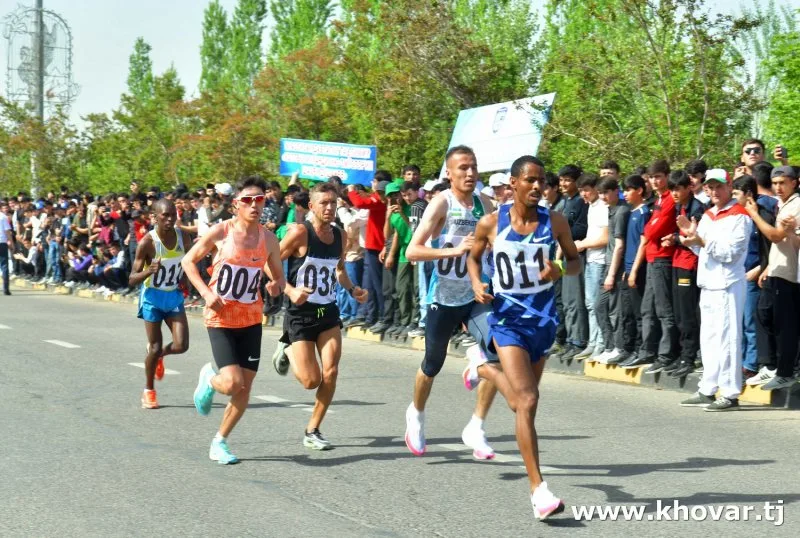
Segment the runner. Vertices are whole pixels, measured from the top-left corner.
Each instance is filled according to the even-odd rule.
[[[227,443],[227,438],[247,408],[252,383],[256,375],[260,361],[262,329],[261,325],[263,302],[260,290],[262,270],[272,279],[266,286],[267,292],[274,297],[281,293],[285,282],[279,255],[279,243],[274,235],[258,223],[265,202],[266,182],[257,175],[240,180],[235,189],[235,216],[214,226],[187,253],[182,263],[186,275],[205,300],[204,318],[209,335],[216,371],[209,362],[201,370],[197,387],[194,393],[194,403],[199,413],[204,416],[210,413],[214,393],[219,392],[231,397],[226,407],[220,428],[210,445],[209,458],[222,464],[233,464],[240,460],[231,453]],[[196,264],[216,247],[211,278],[207,286],[202,278]]]
[[[531,499],[536,519],[544,519],[563,510],[565,505],[549,491],[547,483],[543,482],[539,465],[538,443],[534,423],[539,396],[538,388],[545,362],[545,353],[553,344],[558,323],[555,302],[553,283],[565,274],[578,275],[580,266],[577,250],[572,240],[568,223],[563,216],[538,205],[544,189],[545,171],[543,163],[534,156],[522,156],[512,164],[510,185],[514,193],[513,205],[503,205],[497,213],[483,217],[477,225],[475,241],[468,260],[468,268],[476,301],[482,304],[492,304],[493,313],[489,316],[490,332],[490,349],[499,355],[500,366],[490,358],[483,357],[477,347],[469,349],[470,364],[464,371],[464,385],[471,391],[482,378],[494,382],[516,414],[516,437],[530,479]],[[481,261],[487,247],[492,247],[495,270],[492,283],[496,296],[489,294],[489,285],[481,279]],[[552,261],[558,241],[567,263]]]
[[[181,262],[191,241],[187,233],[175,229],[177,214],[175,205],[167,199],[161,199],[152,206],[156,221],[156,228],[146,234],[138,245],[128,283],[131,288],[142,284],[139,300],[138,318],[144,320],[148,343],[146,347],[145,366],[146,385],[141,400],[142,407],[146,409],[159,409],[153,380],[161,380],[165,376],[164,355],[181,354],[187,351],[189,344],[188,324],[184,308],[184,295],[179,286],[185,282]],[[172,342],[163,347],[161,322],[167,323],[172,335]]]
[[[492,208],[491,200],[474,192],[478,177],[476,157],[472,149],[465,146],[455,146],[446,153],[446,171],[452,187],[430,201],[406,251],[407,260],[417,262],[437,261],[429,286],[427,318],[425,329],[425,356],[416,375],[413,402],[407,407],[405,442],[410,451],[417,456],[425,454],[424,411],[435,377],[443,367],[449,341],[455,329],[465,323],[476,341],[486,349],[488,342],[488,326],[486,320],[490,307],[475,304],[466,267],[466,257],[474,241],[473,233],[478,220]],[[486,441],[483,423],[496,393],[496,387],[490,382],[479,384],[477,401],[473,417],[462,432],[462,441],[471,448],[476,459],[493,459],[495,454]]]
[[[336,282],[362,305],[367,299],[367,291],[353,285],[344,268],[343,232],[332,225],[336,217],[337,193],[335,185],[321,182],[310,191],[310,207],[312,221],[292,226],[280,244],[282,260],[288,260],[288,280],[285,293],[291,301],[284,318],[284,331],[280,342],[291,346],[295,376],[307,390],[316,389],[316,401],[304,435],[303,446],[316,450],[329,450],[332,444],[324,438],[319,429],[334,396],[342,347],[341,320],[336,301]],[[283,354],[274,364],[279,375],[286,375],[289,363]],[[322,366],[321,370],[316,355],[318,349]]]

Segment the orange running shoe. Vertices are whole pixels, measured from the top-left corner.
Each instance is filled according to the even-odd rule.
[[[162,380],[165,374],[165,370],[163,357],[159,357],[156,367],[155,372],[155,379],[160,381],[161,380]]]
[[[141,400],[142,408],[147,409],[158,409],[159,407],[156,396],[156,390],[149,390],[145,389],[142,396]]]

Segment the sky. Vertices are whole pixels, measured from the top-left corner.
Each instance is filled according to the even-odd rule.
[[[201,72],[199,50],[202,38],[203,11],[208,2],[201,0],[44,0],[45,8],[59,13],[71,27],[73,39],[73,78],[81,88],[71,110],[72,120],[79,122],[80,117],[93,112],[109,112],[118,106],[120,96],[126,89],[128,62],[135,40],[141,35],[152,47],[151,56],[155,73],[161,73],[174,64],[187,91],[187,98],[197,94],[197,86]],[[0,93],[6,95],[7,42],[0,36]],[[0,0],[0,19],[10,13],[19,5],[32,6],[34,0]],[[737,11],[740,3],[727,0],[709,0],[709,5],[718,11],[726,12]],[[233,10],[237,0],[220,0],[229,15]],[[800,10],[800,0],[785,0],[788,5]],[[543,4],[543,0],[531,0],[535,8]],[[264,39],[265,47],[268,37],[265,29]]]

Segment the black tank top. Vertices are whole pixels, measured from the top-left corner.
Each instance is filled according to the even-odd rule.
[[[309,296],[308,301],[299,307],[290,302],[289,312],[309,312],[328,305],[335,302],[336,296],[335,290],[337,281],[336,274],[336,268],[342,255],[343,247],[341,230],[332,225],[333,235],[333,241],[330,245],[322,242],[311,223],[307,221],[302,224],[306,229],[308,238],[306,255],[301,257],[289,256],[288,261],[288,271],[287,280],[289,284],[295,287],[305,287],[315,290]]]

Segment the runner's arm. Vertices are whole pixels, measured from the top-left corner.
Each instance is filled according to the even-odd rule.
[[[283,292],[286,285],[286,280],[283,271],[283,267],[280,252],[280,244],[273,232],[265,229],[265,242],[267,253],[267,260],[263,269],[272,282],[274,282],[273,287],[277,285],[279,292]]]
[[[128,283],[130,287],[137,286],[157,271],[157,267],[152,262],[155,255],[154,243],[150,234],[147,234],[138,245],[136,251]],[[144,269],[145,264],[149,266],[145,271]]]
[[[221,241],[224,237],[224,224],[220,223],[210,228],[209,232],[193,245],[180,262],[186,276],[194,287],[206,301],[207,306],[210,302],[207,296],[213,292],[204,281],[196,264],[201,260],[214,248],[217,241]]]
[[[553,231],[555,233],[556,239],[566,260],[566,264],[564,268],[564,276],[569,275],[578,275],[581,271],[580,258],[576,247],[572,238],[570,227],[566,219],[560,213],[552,212],[550,214]]]
[[[482,281],[482,260],[486,249],[490,242],[489,237],[491,232],[496,226],[497,218],[497,214],[490,214],[482,217],[476,225],[475,235],[475,239],[467,259],[467,268],[473,291],[476,301],[482,304],[488,304],[494,298],[487,292],[489,284]]]
[[[413,235],[406,252],[407,260],[416,262],[435,261],[441,259],[458,257],[464,252],[463,248],[435,248],[427,247],[425,244],[432,236],[434,232],[441,228],[441,225],[446,216],[447,207],[445,198],[442,196],[433,199],[426,209],[419,225]]]

